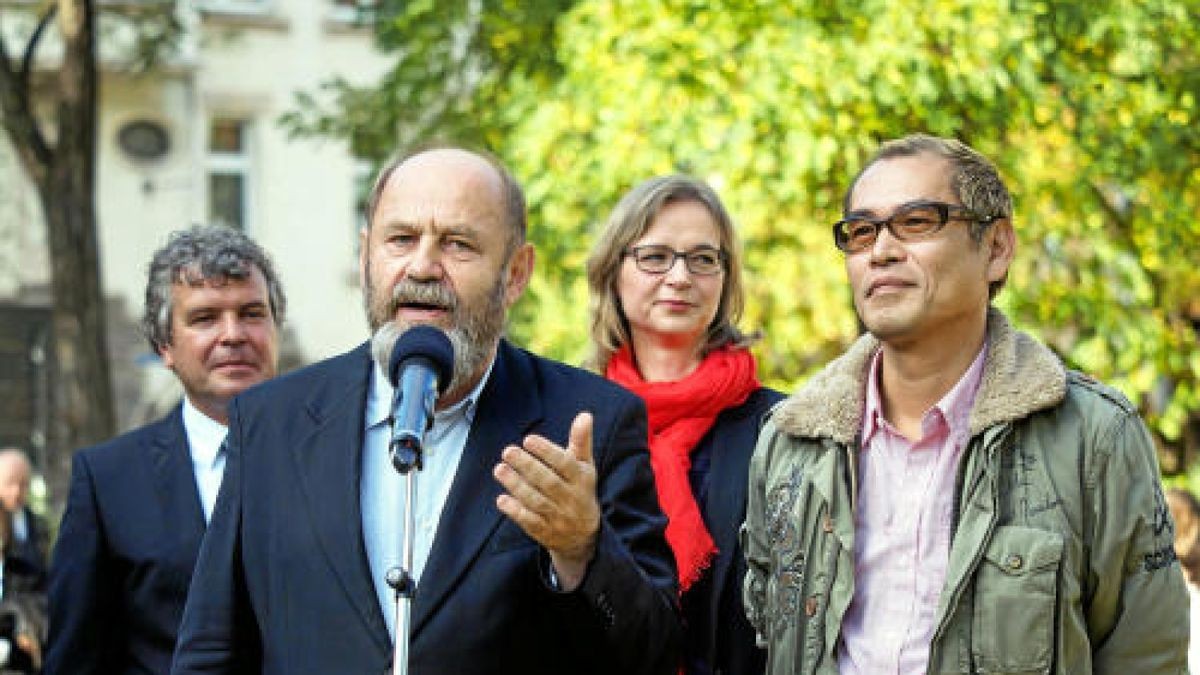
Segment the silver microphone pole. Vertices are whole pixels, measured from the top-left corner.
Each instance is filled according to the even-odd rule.
[[[423,466],[421,438],[400,438],[393,441],[391,453],[394,467],[405,477],[404,528],[401,554],[401,566],[388,570],[386,582],[395,592],[395,633],[392,675],[407,675],[410,638],[411,610],[416,588],[416,581],[413,575],[413,548],[415,524],[415,506],[416,474]]]
[[[413,571],[415,520],[416,472],[422,469],[424,436],[432,426],[436,399],[448,384],[453,368],[454,353],[452,344],[443,331],[431,326],[418,326],[405,330],[390,348],[386,372],[395,390],[390,423],[392,432],[389,449],[392,466],[405,477],[404,524],[400,566],[387,570],[385,581],[395,591],[395,633],[392,675],[407,675],[411,636],[411,608],[415,597],[416,581]]]

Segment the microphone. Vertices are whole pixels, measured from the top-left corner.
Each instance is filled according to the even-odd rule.
[[[437,397],[445,391],[450,382],[454,360],[454,352],[450,341],[444,332],[434,327],[422,325],[409,328],[397,339],[388,362],[387,377],[395,389],[392,407],[392,434],[390,448],[393,465],[403,475],[414,468],[421,469],[424,434],[432,426],[434,408]]]

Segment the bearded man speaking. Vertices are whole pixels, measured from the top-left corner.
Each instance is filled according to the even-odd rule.
[[[680,636],[673,565],[647,455],[645,413],[640,401],[597,376],[526,353],[501,338],[507,310],[521,295],[534,268],[534,248],[525,241],[525,203],[520,187],[503,166],[489,156],[445,147],[399,159],[383,168],[370,198],[368,227],[361,233],[360,269],[372,342],[252,390],[231,404],[226,477],[189,595],[172,673],[381,673],[390,670],[395,635],[393,593],[384,578],[401,560],[403,517],[402,480],[388,459],[389,416],[394,391],[383,370],[397,336],[409,327],[426,324],[445,330],[455,350],[454,369],[425,438],[424,467],[416,476],[412,575],[417,580],[410,631],[409,670],[413,675],[495,673],[671,673],[677,668]]]

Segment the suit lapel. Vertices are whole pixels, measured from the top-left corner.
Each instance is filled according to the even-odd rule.
[[[364,437],[365,407],[371,364],[368,348],[364,345],[346,355],[323,384],[314,388],[305,405],[305,412],[296,418],[298,442],[294,453],[301,489],[307,501],[307,509],[319,544],[342,589],[347,595],[370,634],[385,649],[390,650],[391,643],[372,582],[363,540],[360,495],[361,451]]]
[[[155,432],[150,438],[149,453],[154,489],[161,506],[163,522],[169,524],[165,531],[173,533],[178,559],[185,561],[196,561],[205,528],[205,524],[187,438],[182,419],[182,406],[178,406],[157,423]]]
[[[482,393],[466,446],[441,516],[429,558],[417,586],[412,633],[416,634],[448,596],[503,518],[494,503],[501,490],[491,473],[504,447],[519,442],[541,417],[541,401],[530,358],[502,340],[490,378]]]

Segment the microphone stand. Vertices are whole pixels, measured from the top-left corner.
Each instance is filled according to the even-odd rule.
[[[394,468],[405,477],[404,524],[401,566],[388,569],[385,582],[395,591],[395,635],[392,674],[397,675],[407,675],[409,655],[411,610],[416,588],[416,581],[412,574],[415,521],[415,473],[423,467],[423,451],[420,438],[408,437],[394,438],[391,443],[391,457]]]

